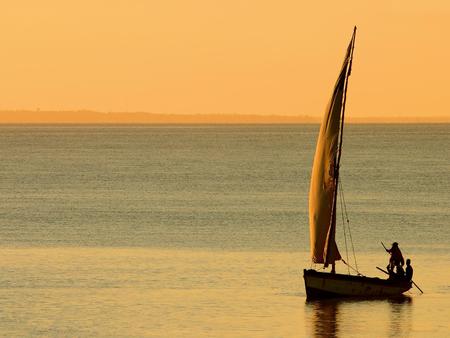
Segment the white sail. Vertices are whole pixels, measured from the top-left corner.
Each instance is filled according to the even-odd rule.
[[[312,170],[309,198],[309,213],[311,258],[314,263],[322,263],[326,266],[333,263],[341,258],[340,254],[335,241],[336,215],[336,205],[335,201],[337,190],[339,162],[339,154],[340,140],[342,129],[344,100],[347,80],[349,76],[354,39],[353,35],[340,73],[334,88],[333,94],[328,105],[320,128]]]

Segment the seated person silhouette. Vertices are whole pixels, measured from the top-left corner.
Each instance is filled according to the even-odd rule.
[[[413,273],[413,269],[411,265],[411,261],[412,260],[408,259],[406,261],[406,269],[405,278],[409,281],[413,280],[412,279]]]

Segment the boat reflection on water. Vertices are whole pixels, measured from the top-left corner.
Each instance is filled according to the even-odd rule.
[[[391,317],[389,330],[390,332],[390,336],[397,337],[403,337],[408,336],[411,331],[412,325],[412,298],[407,296],[398,298],[388,299],[388,303],[390,307],[390,317]]]
[[[411,332],[412,302],[412,298],[407,296],[402,296],[389,299],[372,300],[350,299],[333,299],[309,301],[305,302],[305,310],[309,312],[310,322],[312,324],[310,336],[317,337],[338,337],[347,336],[352,334],[363,335],[368,332],[379,335],[386,336],[401,337],[406,336]]]

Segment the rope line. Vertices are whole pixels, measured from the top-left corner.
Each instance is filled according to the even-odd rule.
[[[358,267],[354,246],[354,245],[351,232],[350,223],[347,211],[344,195],[344,193],[341,180],[338,181],[340,189],[339,190],[341,196],[343,206],[343,210],[345,214],[345,216],[347,223],[348,230],[350,241],[352,247],[352,251],[355,265],[356,269],[355,271],[358,271],[359,274]],[[344,214],[342,214],[342,217],[344,217]],[[347,255],[347,259],[348,261],[348,257]]]
[[[349,260],[348,253],[347,237],[345,223],[344,218],[344,214],[345,213],[341,212],[342,220],[343,228],[344,238],[346,253],[346,258],[347,262]],[[343,198],[341,190],[339,191],[339,195],[340,201],[341,211],[343,210]],[[348,269],[348,273],[350,276],[350,268],[347,264]],[[339,183],[341,186],[340,180]]]
[[[365,276],[361,273],[356,269],[349,264],[345,261],[342,259],[342,262],[354,271],[360,276]]]

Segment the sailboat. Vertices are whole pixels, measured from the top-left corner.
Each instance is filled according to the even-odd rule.
[[[311,269],[304,269],[304,275],[305,287],[308,300],[314,299],[340,297],[387,297],[400,295],[411,288],[411,281],[399,278],[384,279],[367,277],[359,273],[355,275],[335,273],[335,261],[341,261],[348,265],[342,258],[335,240],[336,228],[336,212],[339,183],[339,169],[341,156],[344,125],[344,118],[348,80],[351,73],[356,34],[356,26],[355,28],[345,56],[344,62],[335,85],[332,95],[325,112],[319,133],[312,170],[309,197],[309,213],[311,256],[313,263],[323,264],[324,268],[332,266],[331,272],[322,272]]]

